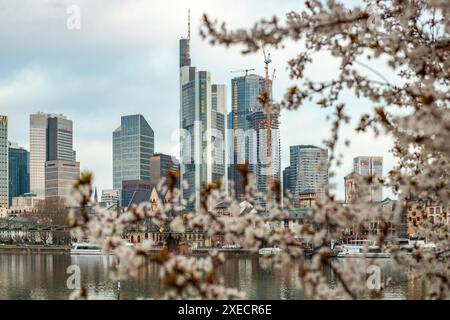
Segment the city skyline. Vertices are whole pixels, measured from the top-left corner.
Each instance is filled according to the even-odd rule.
[[[112,188],[111,174],[113,165],[108,156],[112,157],[112,146],[110,134],[121,115],[139,113],[144,116],[155,131],[155,151],[178,156],[177,118],[179,105],[178,88],[178,39],[185,33],[187,4],[176,3],[178,14],[172,26],[161,34],[142,30],[146,21],[139,12],[137,21],[125,20],[132,25],[127,32],[137,31],[134,38],[128,40],[133,50],[126,49],[127,54],[119,57],[124,51],[109,41],[108,31],[120,31],[114,21],[104,21],[104,31],[99,34],[99,48],[105,49],[110,45],[114,45],[107,51],[92,52],[83,46],[89,39],[82,26],[81,30],[70,33],[63,27],[55,30],[55,39],[70,38],[69,46],[82,55],[63,55],[66,49],[52,42],[53,54],[59,54],[59,61],[48,61],[48,49],[28,40],[28,35],[19,33],[20,43],[29,43],[30,50],[36,46],[36,59],[25,54],[0,67],[5,76],[0,83],[0,112],[10,117],[9,140],[28,147],[28,129],[23,121],[29,114],[39,111],[51,113],[63,113],[73,120],[75,128],[74,146],[82,169],[94,171],[95,183],[99,190]],[[207,12],[216,15],[223,10],[230,10],[229,5],[218,4],[191,5],[192,35],[191,51],[195,52],[192,63],[214,73],[214,82],[229,84],[233,75],[229,71],[250,67],[255,68],[255,74],[263,74],[263,54],[243,56],[236,49],[213,48],[198,36],[200,13]],[[289,163],[289,145],[312,144],[323,147],[322,140],[328,138],[328,129],[331,124],[325,121],[327,114],[312,104],[298,111],[281,111],[282,171]],[[394,162],[393,157],[388,151],[392,145],[391,140],[383,136],[375,141],[368,134],[356,135],[346,128],[343,139],[349,138],[352,143],[349,149],[339,150],[344,154],[343,165],[329,182],[337,184],[337,196],[344,199],[344,188],[343,177],[352,171],[352,157],[367,153],[367,138],[371,141],[370,154],[383,156],[385,175]],[[274,87],[274,98],[280,101],[289,82],[284,62],[291,51],[281,53],[271,49],[273,64],[277,71]],[[150,42],[158,43],[159,37],[165,37],[165,44],[157,47],[159,60],[154,62]],[[64,10],[54,8],[47,13],[63,24],[66,17]],[[135,5],[124,5],[135,13],[141,9],[147,14],[151,14],[146,4]],[[17,51],[20,44],[10,40],[11,46],[0,54],[6,60],[9,51]],[[104,17],[118,9],[117,3],[112,2],[99,17]],[[328,66],[317,66],[313,73],[331,73],[333,62]],[[18,17],[20,21],[34,15],[33,10],[25,11],[18,9]],[[349,96],[350,109],[356,109],[365,102]],[[44,32],[51,29],[51,24],[39,19],[38,30]],[[256,7],[251,4],[240,4],[243,15]],[[86,12],[100,10],[83,1],[82,7]],[[231,89],[227,90],[227,112],[231,111]],[[284,13],[293,3],[280,6],[279,13]],[[93,25],[90,15],[83,20],[84,25]],[[264,17],[263,8],[254,13]],[[242,20],[239,16],[232,19],[238,24]],[[91,61],[101,59],[94,68]],[[121,81],[106,80],[116,78]]]

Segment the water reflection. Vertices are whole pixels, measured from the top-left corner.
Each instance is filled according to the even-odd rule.
[[[35,254],[31,255],[21,254],[0,254],[0,299],[67,299],[71,292],[66,285],[68,274],[66,274],[67,267],[74,264],[80,267],[81,273],[81,282],[87,286],[89,295],[92,299],[117,299],[120,292],[120,299],[157,298],[164,290],[158,276],[158,268],[157,264],[151,264],[140,271],[138,279],[133,279],[121,282],[119,291],[117,282],[110,279],[110,267],[114,262],[114,256],[72,256],[64,254]],[[222,276],[226,286],[237,288],[244,291],[250,299],[305,299],[301,291],[295,286],[299,275],[294,268],[286,267],[276,270],[271,264],[267,265],[260,257],[232,257],[220,268],[219,272]],[[395,268],[388,259],[379,259],[375,261],[382,271],[383,280],[389,277],[391,282],[384,292],[384,299],[420,299],[422,295],[422,288],[419,281]],[[335,278],[331,270],[324,270],[331,285],[336,282]]]

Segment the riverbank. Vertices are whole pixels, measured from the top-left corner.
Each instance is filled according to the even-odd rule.
[[[0,253],[53,253],[70,254],[70,245],[63,245],[57,246],[53,245],[49,246],[39,245],[18,245],[0,244]],[[256,250],[240,249],[233,249],[211,248],[195,248],[186,252],[187,255],[200,256],[205,256],[209,254],[212,250],[216,250],[222,253],[226,256],[244,256],[242,257],[257,255],[259,254]],[[157,253],[163,248],[153,248],[150,253]]]
[[[66,245],[62,245],[58,246],[54,245],[50,246],[38,245],[18,245],[0,244],[0,253],[50,253],[55,254],[59,253],[66,254],[70,252],[70,246]]]

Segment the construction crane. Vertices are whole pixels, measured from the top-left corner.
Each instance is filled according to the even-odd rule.
[[[271,118],[270,109],[266,107],[266,125],[267,157],[267,200],[266,209],[270,209],[271,197],[271,165],[272,167],[271,158]],[[269,65],[272,61],[269,52],[266,56],[266,52],[263,45],[262,48],[264,57],[265,71],[265,81],[266,99],[266,103],[269,103],[270,99],[270,92],[269,71]],[[273,75],[273,77],[275,73],[275,69]]]
[[[255,71],[255,69],[251,68],[252,69],[248,69],[236,70],[229,72],[232,73],[238,73],[245,72],[245,76],[247,76],[249,71]]]

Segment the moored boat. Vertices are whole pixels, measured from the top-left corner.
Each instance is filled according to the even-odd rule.
[[[278,254],[282,252],[282,250],[281,248],[273,247],[265,247],[267,248],[262,248],[258,250],[259,255],[274,255]]]
[[[378,245],[373,243],[373,241],[367,240],[355,240],[350,244],[343,244],[339,246],[339,251],[337,254],[337,258],[390,258],[391,255],[390,252],[384,250]]]

